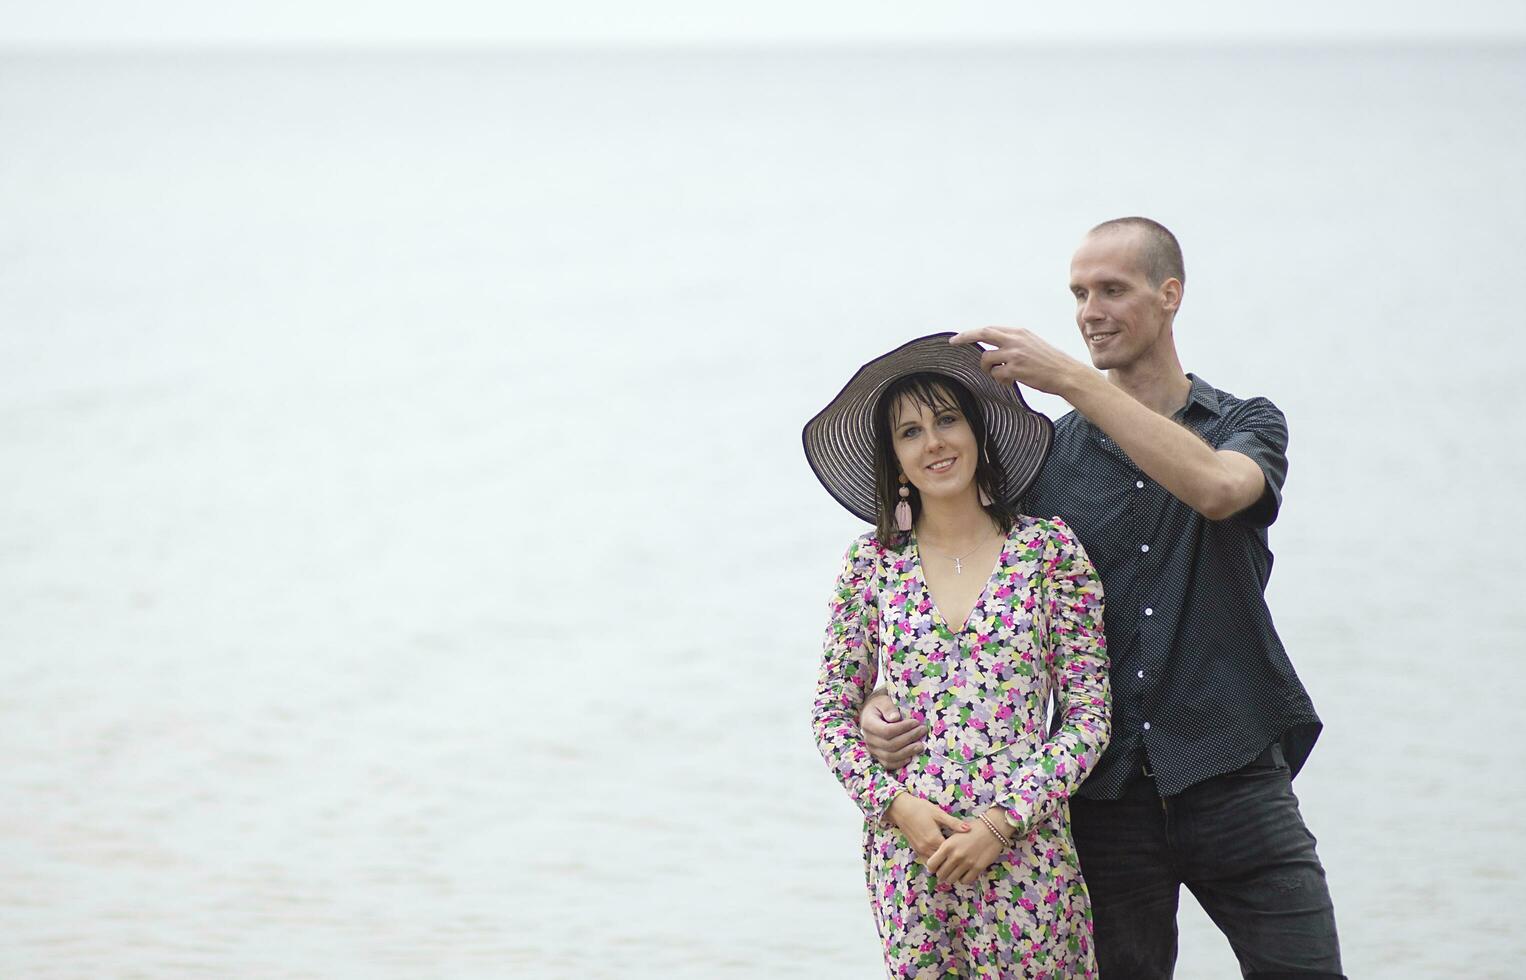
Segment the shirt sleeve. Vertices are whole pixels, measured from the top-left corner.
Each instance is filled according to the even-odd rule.
[[[881,821],[889,805],[904,787],[870,756],[859,726],[858,713],[877,679],[879,619],[874,580],[876,545],[869,539],[859,538],[849,547],[833,590],[812,716],[814,736],[824,760],[869,821]]]
[[[1230,434],[1218,445],[1217,449],[1238,452],[1251,458],[1265,475],[1265,490],[1256,503],[1234,515],[1234,519],[1242,520],[1256,527],[1267,527],[1274,522],[1279,512],[1287,469],[1288,431],[1285,416],[1273,403],[1264,398],[1251,398],[1239,406]]]
[[[1103,620],[1103,592],[1101,582],[1081,543],[1061,519],[1053,518],[1043,554],[1043,609],[1046,666],[1055,696],[1056,724],[1046,742],[1014,769],[998,799],[1020,838],[1067,800],[1092,769],[1110,739],[1110,697],[1109,664]]]

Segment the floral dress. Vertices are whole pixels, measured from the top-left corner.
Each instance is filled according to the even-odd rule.
[[[914,534],[894,548],[865,533],[851,544],[835,586],[813,713],[814,736],[827,763],[865,815],[864,850],[867,888],[890,975],[895,978],[965,976],[1059,980],[1096,976],[1089,901],[1069,827],[1068,798],[1097,760],[1109,738],[1109,691],[1101,583],[1081,545],[1063,521],[1018,517],[983,592],[962,629],[944,622],[925,582]],[[997,802],[1015,827],[1014,847],[1000,856],[974,884],[942,884],[922,865],[901,832],[885,823],[889,804],[904,790],[974,822],[971,833],[989,833],[975,816]],[[861,704],[882,682],[904,713],[931,726],[925,752],[894,774],[870,756],[857,723]],[[1056,697],[1053,734],[1046,731],[1045,710],[1051,693]]]

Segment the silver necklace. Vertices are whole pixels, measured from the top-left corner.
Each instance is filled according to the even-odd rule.
[[[967,552],[963,555],[957,557],[946,555],[942,556],[954,562],[956,574],[962,574],[962,562],[982,546],[988,540],[994,535],[994,532],[989,533]]]

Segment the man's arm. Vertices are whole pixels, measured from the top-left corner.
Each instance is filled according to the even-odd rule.
[[[1144,405],[1108,381],[1105,375],[1062,352],[1028,330],[989,327],[960,333],[950,340],[954,343],[984,342],[997,348],[984,354],[982,361],[997,380],[1016,381],[1063,398],[1114,441],[1139,468],[1178,499],[1211,520],[1223,520],[1255,504],[1267,490],[1266,476],[1250,456],[1231,450],[1215,450],[1194,433]]]
[[[1216,450],[1191,431],[1145,406],[1107,380],[1104,375],[1077,363],[1079,370],[1059,394],[1116,443],[1140,469],[1178,499],[1210,520],[1224,520],[1255,504],[1267,490],[1266,474],[1248,455],[1232,450]]]

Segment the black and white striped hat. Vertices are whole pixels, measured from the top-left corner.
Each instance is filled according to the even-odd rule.
[[[1006,476],[1005,497],[1015,504],[1035,481],[1054,439],[1051,419],[1027,406],[1017,385],[995,381],[980,365],[984,349],[975,344],[950,345],[951,331],[915,339],[863,365],[827,406],[804,426],[802,436],[805,454],[816,476],[831,495],[849,511],[873,525],[879,506],[875,492],[873,411],[880,396],[892,383],[908,375],[924,372],[944,375],[964,383],[982,409],[990,443]]]

